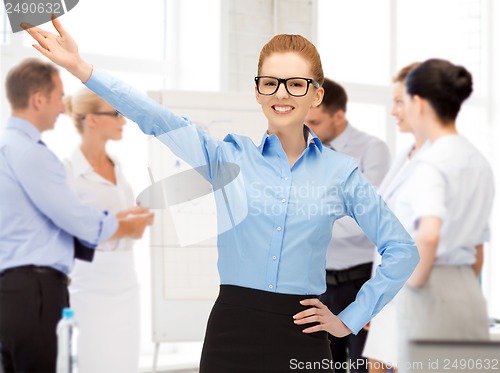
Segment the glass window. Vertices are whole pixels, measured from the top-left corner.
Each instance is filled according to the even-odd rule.
[[[327,77],[337,80],[368,84],[386,84],[390,79],[390,9],[388,0],[356,0],[352,1],[336,0],[318,0],[318,39],[317,46],[322,58],[323,68]]]
[[[111,56],[118,56],[137,59],[151,59],[162,60],[164,51],[165,1],[151,0],[143,0],[139,2],[131,0],[110,1],[92,0],[80,0],[76,6],[61,18],[63,25],[79,44],[80,52],[84,54],[95,54]],[[25,35],[24,40],[25,45],[31,45],[32,41],[29,35]],[[41,26],[45,29],[52,30],[52,26],[47,23]]]
[[[0,5],[0,45],[8,43],[7,42],[8,38],[8,34],[12,32],[9,25],[5,8],[3,5]]]
[[[373,135],[385,141],[386,139],[385,133],[386,119],[386,110],[385,106],[374,104],[365,103],[349,102],[348,105],[346,115],[350,124],[360,130]]]
[[[484,0],[443,0],[439,1],[429,0],[408,0],[397,2],[397,66],[403,66],[411,62],[424,60],[430,58],[443,58],[455,63],[464,65],[473,75],[475,82],[475,92],[483,95],[486,89],[483,83],[488,66],[485,56],[487,52],[487,31],[488,23]]]
[[[174,87],[185,90],[208,91],[219,91],[221,86],[220,80],[221,74],[220,70],[221,62],[220,52],[221,48],[221,33],[220,0],[183,0],[178,2],[178,18],[183,21],[178,22],[178,39],[174,49],[167,49],[167,53],[172,53],[177,60],[177,81]]]
[[[486,108],[465,103],[462,107],[457,119],[457,128],[460,134],[464,136],[487,157],[493,154],[495,145],[494,138],[491,134],[492,128],[489,124],[488,119],[488,113]]]

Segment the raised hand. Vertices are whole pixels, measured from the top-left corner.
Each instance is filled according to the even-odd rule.
[[[307,328],[302,331],[305,333],[312,333],[324,330],[337,337],[343,337],[353,332],[317,298],[302,300],[300,303],[304,306],[312,306],[304,311],[300,312],[293,316],[295,324],[300,325],[315,323],[319,324]]]
[[[20,25],[39,43],[32,46],[46,57],[56,64],[64,68],[83,82],[87,81],[90,77],[92,72],[92,65],[84,61],[81,57],[78,51],[78,46],[70,34],[66,32],[58,18],[53,17],[52,22],[59,35],[48,32],[37,27],[31,27],[27,24]]]

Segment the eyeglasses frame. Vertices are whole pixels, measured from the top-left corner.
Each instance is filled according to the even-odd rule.
[[[320,84],[315,80],[310,78],[298,77],[292,77],[284,79],[285,78],[279,78],[271,76],[256,76],[254,79],[258,93],[265,96],[269,96],[273,95],[278,91],[281,84],[283,84],[288,94],[294,97],[302,97],[308,94],[310,84],[312,84],[314,88],[319,88]],[[290,80],[294,79],[301,79],[305,80],[308,84],[305,93],[301,95],[297,95],[293,94],[289,91],[286,83]],[[278,84],[275,91],[269,94],[261,93],[259,89],[259,80],[262,78],[270,78],[278,80]]]
[[[90,113],[83,115],[81,119],[85,119],[86,116],[90,114],[94,115],[103,116],[109,116],[117,118],[123,115],[116,110],[115,111],[111,111],[95,112]]]

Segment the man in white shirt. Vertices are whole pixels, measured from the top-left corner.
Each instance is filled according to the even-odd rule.
[[[349,155],[355,159],[361,172],[374,185],[378,187],[389,169],[391,161],[389,149],[383,141],[373,136],[358,130],[351,125],[346,118],[347,94],[343,87],[331,80],[325,79],[323,86],[325,93],[322,103],[319,107],[311,108],[306,119],[306,123],[325,145],[339,152]],[[322,295],[321,299],[335,315],[340,312],[354,300],[359,289],[371,276],[373,256],[373,245],[353,219],[349,217],[345,217],[335,222],[333,230],[333,235],[327,253],[327,291]],[[362,356],[367,333],[364,329],[357,334],[341,338],[330,337],[332,354],[337,373],[346,371],[345,367],[349,365],[351,373],[358,372],[367,372],[366,361]]]

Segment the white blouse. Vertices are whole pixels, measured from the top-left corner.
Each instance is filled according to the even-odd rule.
[[[133,192],[129,184],[124,177],[120,164],[114,157],[110,157],[115,166],[116,185],[107,180],[94,171],[89,163],[79,148],[76,148],[69,158],[64,161],[68,183],[82,201],[94,207],[114,213],[131,208],[135,205]],[[106,251],[116,251],[131,250],[133,245],[133,240],[128,238],[117,240],[108,240],[98,245],[97,250]]]
[[[469,265],[475,263],[476,251],[475,246],[489,240],[489,234],[488,223],[492,208],[494,193],[494,184],[492,170],[489,164],[481,153],[466,139],[460,135],[447,135],[436,140],[416,162],[415,169],[408,184],[410,186],[400,193],[395,213],[413,238],[417,234],[419,221],[422,217],[437,217],[441,220],[442,224],[435,265]]]
[[[429,147],[431,142],[425,142],[410,160],[409,156],[415,144],[413,144],[398,154],[390,169],[384,178],[378,190],[379,193],[386,203],[389,208],[393,211],[398,219],[402,221],[404,220],[404,216],[402,217],[397,214],[402,212],[398,210],[398,203],[401,193],[403,193],[411,187],[411,176],[415,169],[416,162]],[[377,250],[375,250],[374,259],[373,274],[374,276],[378,265],[381,263],[381,257]]]

